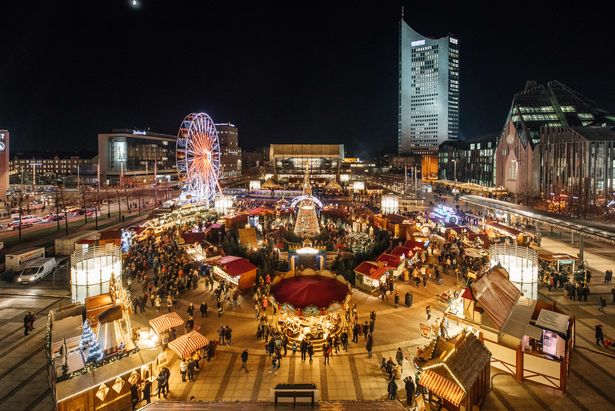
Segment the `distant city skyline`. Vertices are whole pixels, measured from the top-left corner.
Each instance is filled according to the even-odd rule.
[[[184,114],[200,110],[209,113],[216,122],[232,122],[242,130],[239,143],[245,151],[272,143],[343,143],[350,154],[361,156],[397,152],[398,53],[401,4],[405,4],[405,20],[415,31],[430,37],[442,37],[452,32],[462,45],[460,113],[460,138],[471,138],[502,129],[514,93],[529,80],[557,80],[590,97],[610,111],[615,111],[615,83],[608,81],[615,70],[615,56],[605,51],[605,41],[610,35],[609,17],[601,8],[569,9],[534,3],[531,14],[542,18],[521,18],[514,13],[477,6],[429,4],[414,7],[408,2],[378,5],[317,3],[298,12],[282,3],[265,5],[209,4],[188,1],[166,2],[142,2],[140,8],[132,8],[128,2],[85,2],[69,1],[56,4],[42,1],[33,13],[32,5],[13,2],[2,6],[3,24],[0,28],[0,127],[11,131],[12,153],[39,148],[62,151],[95,150],[97,134],[113,128],[137,128],[175,135]],[[204,25],[202,7],[207,7],[207,19]],[[583,62],[574,54],[583,50]]]

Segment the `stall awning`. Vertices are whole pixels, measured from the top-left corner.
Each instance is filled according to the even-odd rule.
[[[160,333],[170,329],[184,324],[184,320],[175,312],[170,312],[172,313],[165,314],[155,318],[149,321],[150,326],[153,328],[156,333],[160,334]]]
[[[441,397],[456,406],[459,406],[466,394],[463,389],[459,385],[443,376],[429,369],[422,372],[419,380],[419,384],[435,394]]]
[[[185,334],[178,338],[168,344],[168,347],[172,350],[181,358],[185,358],[189,357],[196,351],[205,346],[209,343],[208,339],[197,331],[192,331],[192,332]]]

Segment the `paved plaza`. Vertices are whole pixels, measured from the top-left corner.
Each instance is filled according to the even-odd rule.
[[[202,361],[203,366],[192,383],[182,382],[176,358],[171,364],[171,392],[167,400],[190,400],[214,402],[258,402],[264,406],[272,399],[271,389],[278,383],[316,383],[325,410],[337,401],[386,400],[387,381],[380,367],[381,358],[393,357],[400,346],[409,359],[404,362],[403,375],[414,375],[414,369],[411,362],[417,346],[425,344],[428,340],[420,336],[418,324],[426,321],[425,307],[428,303],[433,310],[432,321],[440,317],[445,306],[435,301],[435,295],[455,287],[455,277],[445,275],[442,286],[430,281],[426,288],[396,282],[397,290],[402,296],[409,290],[414,293],[415,304],[410,308],[393,306],[392,299],[382,302],[377,298],[355,289],[351,301],[357,305],[360,320],[365,320],[373,309],[377,314],[373,359],[368,359],[363,336],[358,344],[350,343],[349,351],[333,355],[330,365],[324,365],[322,356],[317,353],[312,364],[300,361],[300,355],[289,350],[277,373],[270,373],[271,364],[265,354],[263,341],[256,341],[256,322],[251,300],[241,300],[240,307],[228,310],[220,317],[211,308],[215,306],[213,295],[202,287],[185,293],[177,310],[185,318],[189,301],[197,306],[205,300],[210,308],[209,317],[201,319],[199,312],[195,318],[201,332],[209,338],[217,338],[216,331],[220,324],[230,325],[233,330],[233,346],[219,346],[211,362]],[[492,387],[481,409],[601,410],[614,409],[615,359],[613,351],[597,347],[593,338],[593,326],[600,321],[607,337],[615,337],[615,305],[609,304],[604,314],[598,311],[598,296],[610,294],[611,285],[601,285],[602,277],[596,273],[591,283],[592,293],[588,302],[572,302],[566,298],[561,290],[548,291],[541,288],[541,298],[555,301],[560,309],[577,318],[576,347],[572,356],[567,394],[533,383],[519,383],[511,376],[492,368]],[[0,409],[21,410],[53,410],[53,401],[47,379],[45,357],[42,348],[44,343],[46,314],[49,309],[69,302],[68,291],[2,287],[0,298]],[[34,330],[29,336],[23,337],[22,318],[28,309],[38,314]],[[135,325],[144,326],[159,313],[148,305],[145,313],[132,316]],[[575,250],[558,241],[543,239],[543,247],[571,253]],[[587,251],[586,255],[591,266],[600,269],[610,260],[599,260],[597,255]],[[241,369],[240,353],[245,348],[249,349],[248,371]],[[405,399],[405,392],[401,383],[398,398]]]

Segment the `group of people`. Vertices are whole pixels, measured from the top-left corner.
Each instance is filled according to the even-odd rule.
[[[202,358],[197,350],[191,357],[182,359],[179,364],[179,370],[182,378],[182,382],[194,382],[195,378],[194,372],[200,370],[200,362]]]
[[[35,317],[32,311],[28,311],[28,313],[24,315],[23,321],[24,335],[25,336],[29,335],[29,332],[33,330],[34,329],[34,325]]]

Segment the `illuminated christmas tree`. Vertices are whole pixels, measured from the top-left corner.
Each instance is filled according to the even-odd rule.
[[[316,203],[312,195],[312,191],[309,179],[309,166],[305,176],[303,187],[303,193],[302,198],[299,202],[294,231],[300,237],[306,238],[317,236],[320,232],[318,217],[316,211]]]
[[[79,346],[83,353],[87,352],[86,363],[91,362],[96,362],[100,361],[104,357],[104,353],[103,353],[99,343],[98,343],[90,325],[88,320],[86,320],[83,325],[83,330]]]

